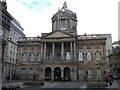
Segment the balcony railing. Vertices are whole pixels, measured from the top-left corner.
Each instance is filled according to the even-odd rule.
[[[96,34],[88,35],[84,34],[86,35],[80,35],[79,34],[78,39],[94,39],[105,38],[104,36],[103,38],[103,35]]]
[[[18,41],[40,41],[42,39],[39,37],[20,37]]]

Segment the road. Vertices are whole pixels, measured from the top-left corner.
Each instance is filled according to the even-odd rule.
[[[35,88],[25,88],[24,89],[23,88],[18,90],[81,90],[80,88],[85,88],[86,87],[86,83],[85,82],[53,82],[52,84],[51,82],[46,82],[44,86],[41,87],[35,87]],[[82,90],[84,90],[82,89]]]
[[[18,80],[18,82],[4,83],[3,86],[7,86],[18,85],[22,88],[16,90],[93,90],[93,89],[88,89],[86,88],[87,86],[86,82],[52,82],[54,83],[50,82],[45,82],[45,85],[44,86],[36,87],[31,87],[25,88],[27,87],[23,86],[23,82],[19,82]],[[120,90],[120,85],[119,87],[120,83],[116,82],[112,82],[114,83],[110,86],[109,84],[109,87],[106,88],[106,90],[115,90],[113,89],[117,90]],[[95,88],[94,90],[97,90]],[[100,88],[99,90],[101,90]]]

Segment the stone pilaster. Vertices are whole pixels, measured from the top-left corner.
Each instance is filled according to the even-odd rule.
[[[41,43],[41,59],[43,62],[43,43]]]
[[[74,42],[74,61],[78,60],[77,59],[77,53],[76,46],[76,42]]]
[[[44,61],[46,61],[46,43],[44,43]]]
[[[71,58],[71,62],[73,59],[73,46],[71,41],[70,44],[70,50]]]
[[[64,60],[64,43],[62,42],[61,44],[61,48],[62,60]]]
[[[55,57],[54,59],[55,55],[55,43],[52,43],[52,58],[54,61]]]

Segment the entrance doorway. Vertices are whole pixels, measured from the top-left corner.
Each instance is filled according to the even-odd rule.
[[[70,81],[71,77],[70,79],[70,68],[69,67],[65,67],[64,70],[64,81]]]
[[[61,69],[59,67],[55,67],[54,72],[54,81],[60,81],[61,79]]]
[[[45,70],[45,80],[47,81],[51,81],[51,68],[49,67],[48,66]]]

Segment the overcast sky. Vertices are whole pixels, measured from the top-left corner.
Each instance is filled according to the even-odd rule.
[[[89,34],[112,34],[112,40],[113,42],[118,40],[118,1],[120,0],[6,0],[7,2],[7,8],[9,13],[18,20],[21,25],[24,29],[24,33],[25,33],[27,37],[32,37],[41,36],[41,33],[48,33],[52,31],[52,26],[51,19],[54,13],[55,14],[58,10],[58,8],[62,8],[64,1],[68,2],[67,3],[68,8],[77,14],[77,18],[78,22],[77,31],[79,35],[83,35],[84,33]]]

